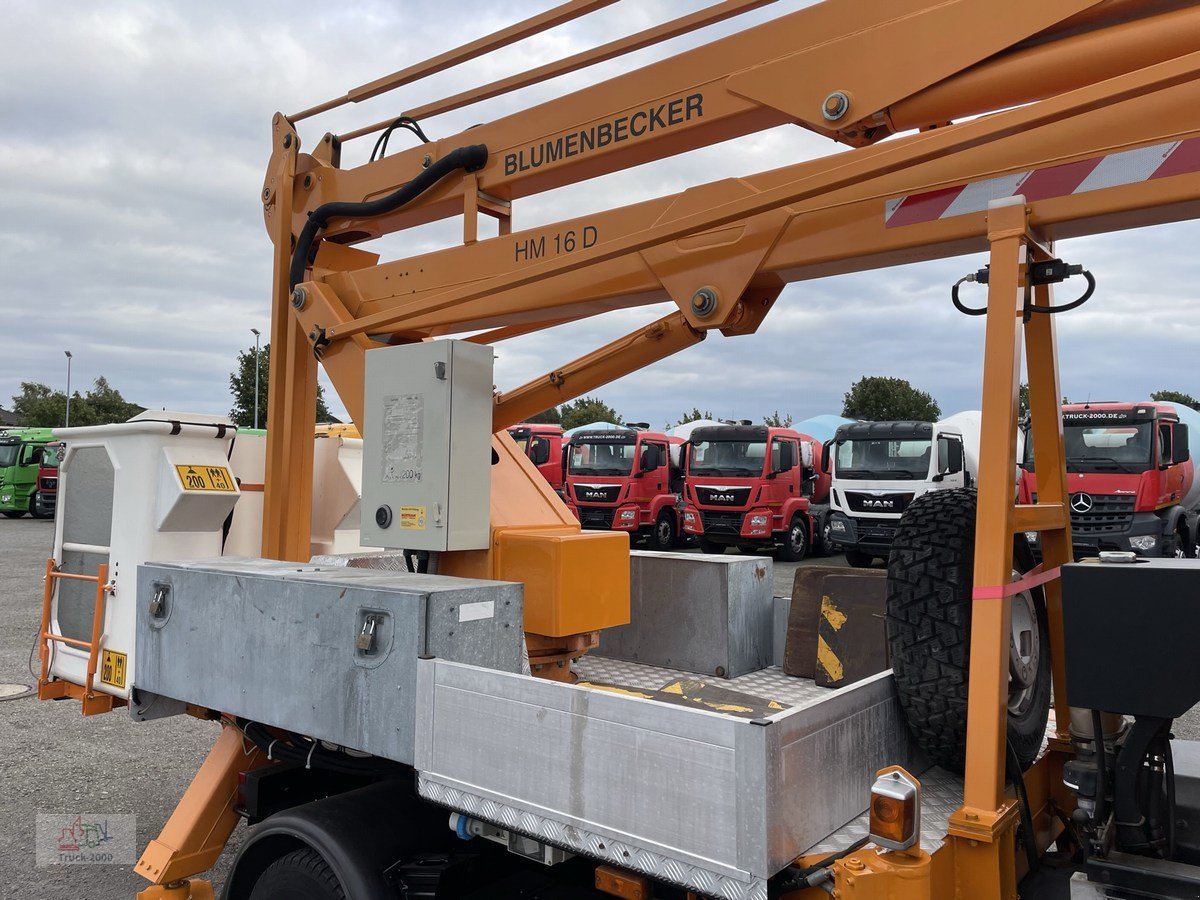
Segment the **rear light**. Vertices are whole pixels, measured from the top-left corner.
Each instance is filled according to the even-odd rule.
[[[905,850],[918,842],[920,830],[920,783],[902,768],[897,766],[880,771],[871,790],[869,817],[870,839],[879,846],[894,850]]]

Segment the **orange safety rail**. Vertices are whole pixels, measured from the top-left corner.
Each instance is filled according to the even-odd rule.
[[[125,706],[127,701],[106,693],[93,691],[93,685],[101,648],[106,597],[111,588],[107,580],[108,564],[100,564],[96,575],[77,574],[58,571],[52,558],[47,560],[46,567],[41,625],[39,633],[39,652],[41,667],[38,685],[38,697],[43,700],[71,698],[80,699],[84,716],[107,712],[118,706]],[[51,633],[50,626],[55,583],[64,579],[96,583],[96,591],[91,640],[85,641]],[[51,647],[53,641],[89,651],[85,683],[81,685],[50,677]]]

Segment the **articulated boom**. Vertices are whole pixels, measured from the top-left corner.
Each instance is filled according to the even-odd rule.
[[[272,153],[262,195],[266,224],[275,246],[272,336],[276,388],[270,397],[263,553],[282,559],[308,558],[315,368],[321,361],[355,422],[361,427],[366,350],[473,331],[470,341],[487,344],[622,308],[671,302],[675,308],[627,336],[495,397],[491,549],[443,554],[439,572],[529,582],[533,574],[502,558],[503,537],[517,529],[555,540],[579,533],[576,521],[503,432],[510,425],[697,343],[714,329],[729,337],[755,332],[789,281],[991,249],[975,580],[978,604],[972,632],[970,725],[964,805],[952,822],[960,897],[1014,897],[1013,831],[1016,807],[1003,789],[1007,643],[1013,531],[1042,530],[1045,572],[1069,560],[1070,536],[1063,500],[1060,410],[1052,315],[1023,316],[1024,305],[1052,306],[1049,287],[1028,285],[1026,266],[1053,257],[1052,242],[1060,238],[1190,218],[1200,210],[1200,5],[1144,0],[828,0],[515,114],[346,169],[339,166],[343,142],[412,125],[421,135],[436,115],[650,45],[763,5],[767,0],[730,0],[610,44],[407,112],[406,118],[320,139],[305,153],[295,124],[307,116],[383,93],[608,4],[576,0],[295,115],[273,117]],[[514,204],[523,197],[783,124],[797,124],[848,146],[836,155],[699,185],[677,194],[527,230],[514,230]],[[1022,336],[1027,347],[1041,502],[1012,507],[1017,390]],[[464,219],[462,245],[387,263],[354,244],[458,214]],[[595,638],[585,598],[556,589],[553,602],[576,605],[568,633],[530,636],[531,652],[553,661],[579,655]],[[1058,587],[1047,582],[1060,739],[1066,738]],[[609,547],[586,581],[606,584],[623,546]],[[479,215],[499,219],[498,236],[479,239]]]

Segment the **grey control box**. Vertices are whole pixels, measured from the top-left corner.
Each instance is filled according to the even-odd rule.
[[[366,546],[432,551],[485,549],[489,546],[493,368],[492,347],[453,339],[370,350],[366,355],[364,407],[361,541]]]

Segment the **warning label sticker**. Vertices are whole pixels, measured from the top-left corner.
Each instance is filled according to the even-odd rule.
[[[426,524],[426,506],[400,506],[399,523],[401,529],[414,530],[425,530]]]
[[[419,395],[398,395],[383,398],[382,444],[382,462],[381,480],[386,483],[413,483],[421,481],[423,465],[422,451],[423,433],[423,397]]]
[[[107,649],[103,651],[100,676],[100,681],[120,689],[124,689],[126,685],[127,661],[127,654]]]
[[[182,485],[186,490],[201,491],[236,492],[236,484],[227,467],[220,466],[187,465],[175,465],[177,474]]]

